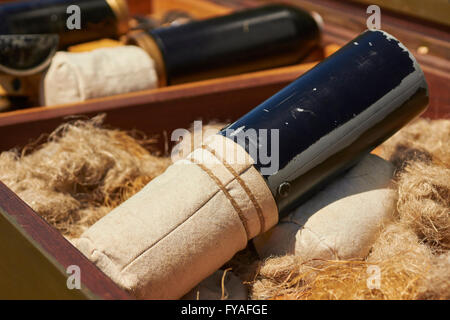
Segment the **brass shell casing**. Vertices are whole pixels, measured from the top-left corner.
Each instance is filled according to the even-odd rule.
[[[106,0],[107,4],[109,5],[112,10],[118,21],[117,27],[117,31],[118,35],[122,35],[127,33],[129,29],[129,17],[130,17],[128,5],[126,1],[127,0]]]
[[[163,87],[168,85],[167,81],[167,77],[165,65],[163,55],[155,39],[148,34],[147,32],[143,31],[135,31],[137,32],[132,32],[128,35],[126,40],[126,44],[135,45],[140,47],[146,51],[155,62],[155,67],[158,77],[158,87]]]

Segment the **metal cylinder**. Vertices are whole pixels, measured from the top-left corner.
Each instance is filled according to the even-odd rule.
[[[296,63],[320,42],[320,27],[313,15],[298,8],[286,5],[271,5],[238,12],[228,15],[185,24],[177,26],[165,27],[132,34],[129,41],[142,47],[154,58],[159,66],[159,77],[163,80],[161,84],[175,84],[230,75]]]
[[[219,133],[241,144],[255,160],[255,166],[264,177],[276,201],[280,215],[284,216],[301,203],[335,176],[356,163],[360,158],[392,135],[404,125],[424,111],[429,101],[427,84],[423,73],[412,54],[394,37],[383,31],[366,31],[350,42],[346,46],[229,126]],[[263,129],[274,132],[273,136],[266,139],[260,134]],[[271,166],[268,166],[267,157],[263,156],[266,150],[271,150]],[[258,135],[246,134],[250,129],[256,131]]]
[[[0,4],[0,34],[58,34],[60,37],[60,45],[63,47],[72,44],[90,41],[101,38],[116,37],[125,33],[128,29],[128,9],[126,0],[34,0],[28,1],[19,1]],[[80,9],[81,16],[80,20],[81,24],[81,29],[69,29],[67,26],[67,21],[72,12],[67,10],[70,5],[77,5]]]
[[[41,35],[0,35],[0,75],[2,74],[11,75],[15,77],[32,75],[40,72],[47,68],[50,63],[52,58],[56,51],[58,46],[58,36],[50,34],[43,34]]]

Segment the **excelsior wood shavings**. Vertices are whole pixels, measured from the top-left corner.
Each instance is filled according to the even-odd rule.
[[[395,183],[398,193],[396,220],[384,228],[372,247],[370,254],[356,261],[303,261],[301,257],[288,256],[276,257],[260,262],[252,246],[239,253],[227,264],[249,287],[252,299],[450,299],[450,148],[450,120],[431,120],[420,119],[403,129],[382,145],[380,155],[394,164],[397,169]],[[148,140],[134,138],[123,131],[102,128],[102,116],[86,121],[78,121],[61,125],[40,147],[25,148],[22,152],[14,150],[0,154],[0,179],[45,219],[68,238],[76,238],[87,228],[128,198],[165,170],[170,163],[170,159],[153,155],[147,150]],[[379,285],[367,286],[373,271],[379,272]],[[180,146],[184,151],[189,152],[190,146]],[[224,125],[214,124],[211,128],[219,129]]]

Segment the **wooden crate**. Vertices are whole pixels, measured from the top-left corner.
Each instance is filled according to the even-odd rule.
[[[0,113],[0,151],[25,145],[42,134],[49,133],[69,117],[76,115],[94,116],[100,113],[106,113],[106,124],[126,130],[137,129],[150,135],[163,137],[175,128],[188,127],[196,119],[227,121],[236,119],[273,94],[310,68],[315,64],[306,62],[299,65],[211,80],[93,100],[82,103],[51,107],[39,107],[10,112]],[[129,295],[119,288],[52,227],[2,183],[0,182],[0,272],[0,298],[13,299],[17,298],[96,299],[129,299]],[[201,1],[196,0],[192,14],[203,18],[209,16],[227,13],[233,9],[210,3],[202,8]],[[66,284],[66,269],[73,264],[81,268],[82,290],[68,290]],[[183,0],[163,2],[157,0],[151,10],[159,14],[177,7],[191,9],[182,6]],[[319,60],[323,54],[318,50],[304,61]],[[162,142],[159,147],[164,152],[168,146]],[[188,4],[193,1],[184,1]]]
[[[228,77],[92,100],[82,103],[51,107],[40,107],[0,114],[0,152],[17,146],[22,147],[42,134],[49,133],[68,118],[74,115],[93,116],[105,112],[107,125],[126,130],[136,129],[147,134],[161,137],[160,150],[165,153],[171,147],[164,143],[164,137],[177,128],[186,128],[195,120],[233,121],[275,93],[312,67],[324,54],[319,50],[310,56],[303,64]],[[128,299],[131,298],[91,263],[74,247],[0,181],[0,298],[113,299]],[[400,40],[416,45],[418,35],[410,36],[413,30],[420,30],[421,39],[428,39],[433,55],[418,57],[430,85],[431,106],[425,115],[434,118],[449,118],[448,60],[438,54],[442,48],[438,46],[448,34],[439,27],[418,24],[417,29],[411,21],[406,22],[394,14],[384,14],[385,29],[396,35],[399,30]],[[333,43],[344,44],[364,29],[364,14],[360,5],[327,0],[293,0],[287,1],[321,13],[325,20],[323,45]],[[158,0],[149,3],[148,9],[155,13],[185,5],[184,9],[194,8],[192,13],[202,17],[224,13],[236,9],[261,4],[267,1],[255,0],[212,0],[203,6],[198,4],[207,0]],[[81,268],[82,290],[68,290],[66,284],[66,269],[71,265],[77,265]],[[133,12],[140,12],[144,6],[140,1],[130,1]]]

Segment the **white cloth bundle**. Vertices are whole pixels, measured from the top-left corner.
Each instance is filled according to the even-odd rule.
[[[305,260],[318,259],[341,259],[364,258],[368,253],[373,243],[384,225],[389,223],[395,211],[396,192],[388,188],[394,171],[392,164],[374,155],[368,155],[359,163],[347,173],[334,181],[304,204],[299,207],[287,217],[281,220],[278,225],[264,234],[254,239],[254,244],[261,258],[290,254],[295,254]]]
[[[75,243],[80,250],[115,282],[138,298],[149,299],[179,299],[203,280],[215,272],[236,253],[246,247],[249,240],[274,226],[279,220],[275,201],[262,176],[252,165],[253,161],[242,147],[222,135],[213,135],[208,139],[203,148],[198,148],[185,159],[177,161],[161,175],[153,180],[140,191],[89,228]]]
[[[80,53],[58,52],[54,57],[50,67],[43,79],[41,91],[41,104],[47,106],[79,102],[94,98],[102,97],[142,90],[156,88],[158,81],[153,60],[144,50],[136,46],[121,46],[112,48],[104,48]]]

